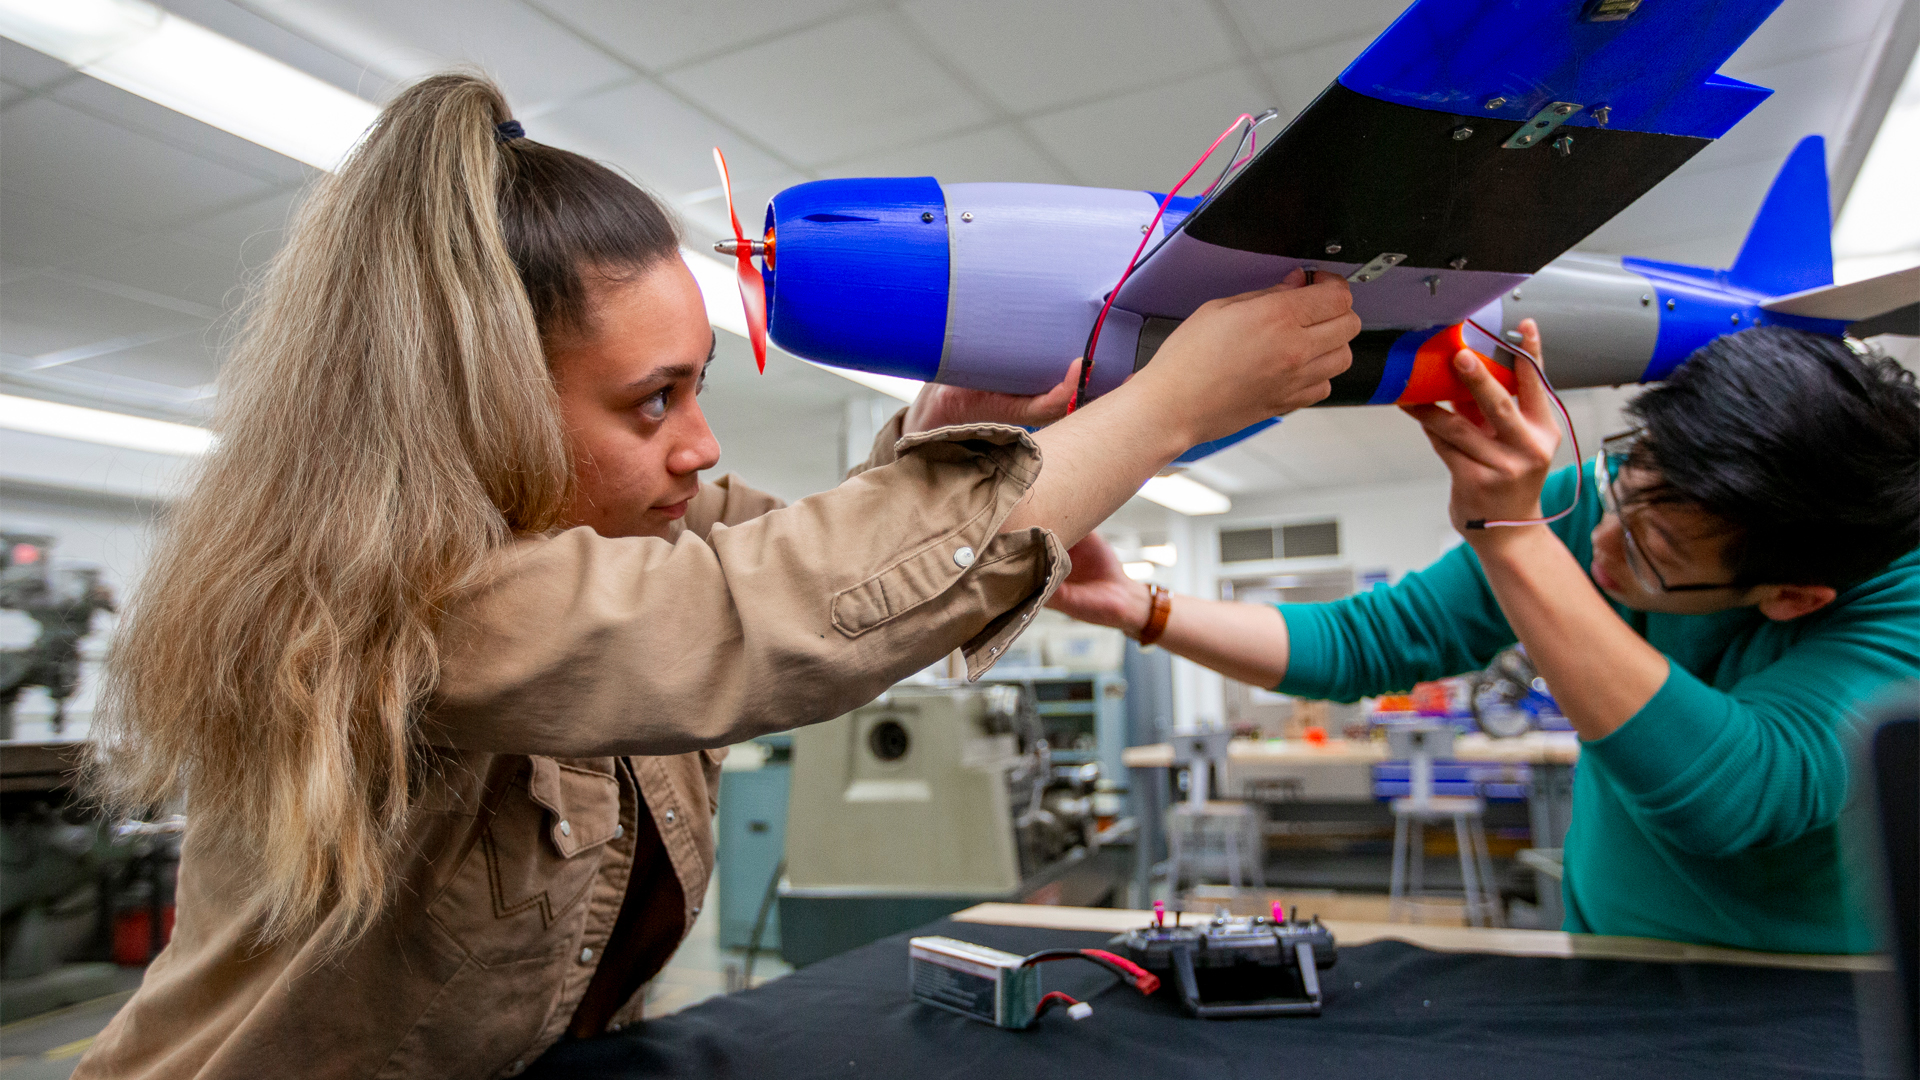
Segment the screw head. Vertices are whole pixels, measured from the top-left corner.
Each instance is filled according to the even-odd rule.
[[[1333,255],[1340,253],[1342,249],[1342,245],[1336,241],[1330,241],[1325,245],[1324,250],[1326,254]]]
[[[1529,144],[1533,141],[1534,137],[1531,133],[1518,136],[1517,141],[1523,144]]]
[[[1651,298],[1650,295],[1644,294],[1640,298],[1640,302],[1642,306],[1649,306],[1651,302]]]
[[[921,219],[923,223],[931,223],[934,219],[934,213],[927,211],[921,214]]]
[[[1522,299],[1522,292],[1517,289],[1512,292],[1511,296],[1513,300],[1518,301]]]
[[[1484,109],[1491,110],[1497,109],[1506,104],[1508,99],[1503,96],[1495,96],[1487,100],[1484,105]]]
[[[1574,110],[1574,106],[1565,103],[1556,106],[1555,111],[1557,115],[1565,116],[1571,114]]]
[[[1573,147],[1573,138],[1569,135],[1563,135],[1553,143],[1554,150],[1563,157],[1570,157]]]
[[[1464,141],[1472,136],[1475,131],[1469,126],[1462,126],[1453,130],[1452,137],[1454,141]]]
[[[961,221],[970,223],[973,220],[973,216],[971,212],[963,212],[961,215]]]
[[[1468,259],[1464,256],[1458,256],[1449,261],[1449,267],[1456,270],[1463,270],[1468,264]]]
[[[1737,326],[1740,322],[1740,315],[1736,313],[1731,315],[1731,323]]]
[[[1600,106],[1592,111],[1592,115],[1597,123],[1604,126],[1609,122],[1610,116],[1610,106]]]
[[[1666,310],[1671,311],[1675,310],[1677,305],[1675,299],[1668,299],[1665,304]]]

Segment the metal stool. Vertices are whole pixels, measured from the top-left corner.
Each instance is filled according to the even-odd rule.
[[[1254,804],[1236,801],[1210,801],[1202,803],[1183,802],[1169,809],[1166,825],[1169,846],[1168,885],[1177,896],[1183,880],[1190,874],[1195,881],[1210,875],[1226,878],[1231,889],[1243,888],[1243,880],[1264,889],[1264,841],[1260,812]]]
[[[1423,885],[1425,860],[1424,835],[1427,823],[1451,818],[1459,851],[1467,922],[1475,926],[1497,926],[1502,922],[1483,825],[1485,801],[1477,797],[1431,796],[1423,804],[1415,797],[1396,798],[1391,802],[1396,824],[1390,892],[1389,920],[1400,921],[1403,911],[1410,914],[1418,897],[1428,894]]]
[[[1391,800],[1396,825],[1390,888],[1389,920],[1398,921],[1404,912],[1411,914],[1417,898],[1427,894],[1424,885],[1426,824],[1451,818],[1458,847],[1467,922],[1474,926],[1499,926],[1502,921],[1496,886],[1484,831],[1485,801],[1478,797],[1433,795],[1433,764],[1436,758],[1451,759],[1457,731],[1441,724],[1402,728],[1389,733],[1390,752],[1408,757],[1410,765],[1410,795]]]

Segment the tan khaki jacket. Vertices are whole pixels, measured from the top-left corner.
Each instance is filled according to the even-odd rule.
[[[413,849],[398,869],[399,887],[373,929],[338,958],[321,962],[306,938],[262,948],[238,913],[239,867],[195,843],[190,802],[173,940],[74,1072],[75,1078],[483,1077],[515,1075],[562,1035],[592,975],[628,887],[636,812],[650,809],[686,898],[689,927],[708,888],[721,747],[761,734],[826,720],[864,703],[898,680],[961,648],[976,678],[1026,625],[1069,568],[1058,540],[1043,530],[996,535],[1041,468],[1037,447],[1019,429],[990,425],[950,428],[898,441],[897,416],[865,467],[840,486],[787,507],[728,478],[702,488],[677,539],[605,539],[584,528],[517,544],[490,583],[453,610],[443,634],[442,683],[422,725],[432,746],[416,793]],[[639,1019],[638,994],[613,1019]]]

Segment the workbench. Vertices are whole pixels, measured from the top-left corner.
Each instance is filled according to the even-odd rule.
[[[536,1062],[527,1077],[905,1077],[1038,1076],[1398,1078],[1419,1077],[1661,1077],[1666,1080],[1863,1075],[1854,979],[1885,971],[1880,958],[1773,955],[1654,941],[1568,934],[1332,921],[1340,957],[1320,978],[1327,997],[1323,1016],[1224,1021],[1193,1020],[1167,991],[1144,998],[1090,966],[1063,962],[1043,968],[1046,987],[1092,996],[1093,1016],[1077,1023],[1056,1009],[1028,1031],[1006,1031],[912,1002],[907,995],[906,933],[821,962],[753,990],[729,995],[600,1038],[562,1043]],[[981,904],[912,933],[945,935],[1022,954],[1045,948],[1100,946],[1114,933],[1149,922],[1149,912]]]
[[[1301,740],[1235,739],[1228,742],[1226,768],[1213,789],[1222,798],[1237,798],[1252,780],[1294,779],[1303,800],[1371,801],[1371,767],[1393,760],[1385,741],[1335,738],[1318,743]],[[1579,740],[1572,732],[1536,732],[1498,740],[1474,731],[1457,738],[1451,760],[1471,764],[1525,765],[1530,773],[1526,810],[1533,848],[1561,848],[1569,825],[1574,768],[1580,755]],[[1158,818],[1174,797],[1167,775],[1177,762],[1174,748],[1169,742],[1128,748],[1122,757],[1131,774],[1137,814],[1147,834],[1139,843],[1144,856],[1136,867],[1136,891],[1144,897],[1149,886],[1148,871],[1162,844],[1156,832],[1164,826]],[[1542,914],[1555,926],[1562,916],[1557,882],[1543,879],[1538,883]],[[1354,774],[1338,781],[1328,779],[1342,772]]]

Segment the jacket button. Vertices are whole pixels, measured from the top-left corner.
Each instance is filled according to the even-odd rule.
[[[585,964],[589,963],[593,960],[594,952],[592,948],[588,947],[582,949],[579,959],[580,963]]]
[[[558,827],[562,836],[571,836],[571,829],[570,822],[566,820],[560,820]]]
[[[616,825],[616,827],[612,834],[614,839],[621,839],[624,835],[624,825]]]
[[[664,821],[669,824],[673,823],[676,819],[676,812],[672,809],[667,809],[663,815]]]
[[[969,546],[962,546],[954,552],[953,559],[957,566],[963,569],[971,566],[975,560],[975,551]]]

